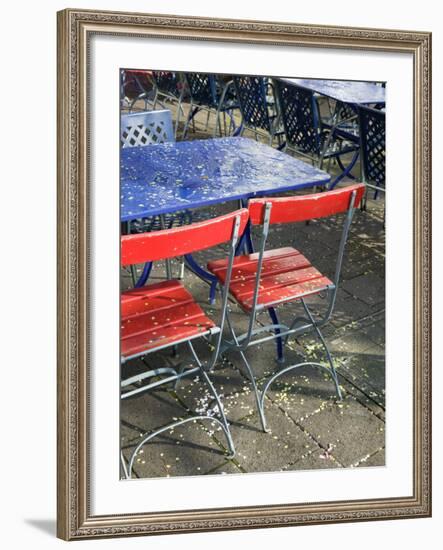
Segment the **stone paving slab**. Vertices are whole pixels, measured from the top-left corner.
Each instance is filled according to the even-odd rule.
[[[207,428],[211,428],[210,421],[204,422],[196,421],[180,426],[153,439],[142,448],[135,461],[134,468],[137,477],[163,477],[187,475],[200,475],[214,470],[226,463],[226,452],[218,443]],[[123,453],[127,459],[129,455],[129,449],[123,448]],[[213,430],[217,429],[214,425]]]
[[[384,304],[385,298],[385,280],[373,271],[343,282],[342,288],[354,297],[358,297],[363,301],[369,305]]]
[[[207,475],[212,475],[239,474],[244,473],[242,469],[237,465],[235,460],[227,460],[214,469],[207,472]]]
[[[171,422],[176,418],[188,416],[188,413],[175,396],[166,390],[162,389],[154,392],[146,392],[134,397],[128,398],[121,401],[121,433],[125,443],[132,443],[139,440],[142,436],[160,426],[165,425]]]
[[[371,467],[384,466],[386,465],[385,450],[386,449],[382,448],[381,449],[370,455],[364,458],[358,463],[357,467]]]
[[[293,471],[295,470],[300,471],[305,470],[307,471],[312,470],[341,468],[342,467],[333,456],[326,453],[321,447],[318,447],[307,454],[301,456],[295,463],[289,464],[282,471]]]
[[[385,358],[382,349],[374,346],[361,355],[351,357],[338,367],[338,372],[350,382],[351,384],[359,389],[360,393],[363,393],[380,407],[384,409],[386,404],[385,395]]]
[[[232,423],[231,430],[236,446],[236,460],[244,472],[256,472],[279,471],[302,455],[312,450],[314,445],[310,438],[275,406],[267,404],[265,408],[267,420],[271,433],[262,432],[258,415],[255,413],[241,420]]]
[[[352,397],[346,396],[342,403],[330,405],[320,412],[301,421],[301,426],[320,444],[327,446],[333,445],[331,453],[345,468],[356,464],[363,458],[384,446],[385,438],[384,422],[377,417]]]
[[[310,366],[305,366],[288,373],[277,379],[267,392],[268,398],[285,413],[289,415],[294,421],[298,422],[311,416],[325,409],[329,404],[334,403],[337,398],[335,391],[335,386],[331,377],[327,372],[321,369]]]

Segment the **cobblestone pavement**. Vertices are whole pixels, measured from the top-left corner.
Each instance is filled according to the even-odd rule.
[[[147,444],[135,458],[134,477],[150,477],[257,472],[372,466],[385,465],[385,238],[383,224],[384,199],[369,199],[367,212],[356,210],[350,234],[334,314],[323,332],[334,357],[344,398],[342,402],[336,402],[333,382],[326,372],[307,366],[278,379],[267,394],[266,412],[270,433],[261,431],[251,386],[235,353],[226,354],[212,373],[212,379],[222,398],[236,448],[236,457],[228,460],[226,441],[222,431],[215,423],[196,421],[164,433]],[[124,456],[128,456],[146,433],[171,421],[201,412],[210,405],[207,389],[198,377],[181,380],[177,388],[165,387],[121,402],[121,439]],[[305,223],[272,227],[268,247],[292,245],[301,250],[320,271],[329,277],[333,276],[341,229],[339,217]],[[247,355],[260,383],[282,365],[276,363],[275,343],[269,342],[249,349]],[[310,334],[290,341],[285,357],[287,366],[307,359],[326,360],[318,341]],[[144,360],[136,360],[124,365],[125,376],[150,368],[175,365],[189,360],[185,352],[180,349],[176,356],[165,352],[148,355]],[[185,283],[211,318],[218,319],[218,304],[208,305],[208,285],[186,270]],[[189,132],[189,139],[209,137],[212,132],[211,124],[205,131],[206,115],[197,116],[196,132]],[[292,303],[279,308],[280,319],[284,322],[292,318],[300,306]],[[223,247],[196,254],[203,266],[211,258],[225,255]],[[216,215],[236,208],[232,203],[209,208],[205,214]],[[234,323],[239,327],[246,323],[246,316],[232,304]],[[166,270],[160,261],[154,268],[151,281],[163,278]],[[132,285],[128,271],[122,271],[122,289]],[[321,298],[311,299],[312,311],[320,311],[323,304]],[[210,351],[204,343],[197,346],[203,358],[209,356]],[[173,261],[173,271],[178,274],[179,264]],[[268,322],[263,313],[259,321]]]

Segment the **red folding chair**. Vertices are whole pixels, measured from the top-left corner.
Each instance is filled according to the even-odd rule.
[[[227,321],[231,339],[223,343],[223,351],[230,349],[238,351],[246,368],[253,387],[263,429],[267,431],[264,409],[264,401],[267,390],[276,379],[290,371],[303,366],[310,365],[327,370],[334,382],[338,398],[341,399],[341,393],[332,357],[320,329],[331,317],[336,297],[345,246],[354,210],[361,201],[365,188],[364,184],[356,184],[348,187],[327,192],[292,197],[252,199],[249,203],[249,217],[251,225],[259,225],[263,227],[259,251],[253,254],[237,256],[234,261],[231,282],[227,282],[228,264],[225,259],[211,261],[207,267],[225,287],[229,286],[231,296],[249,317],[248,330],[243,334],[237,335],[227,313]],[[335,215],[346,211],[336,264],[335,275],[333,280],[319,272],[301,252],[291,247],[264,251],[270,224],[298,222]],[[283,360],[283,348],[290,336],[304,333],[315,330],[325,350],[330,367],[310,361],[289,366],[275,373],[265,384],[260,394],[252,369],[243,352],[249,347],[270,340],[277,340],[279,359]],[[301,302],[305,315],[295,317],[289,326],[280,323],[274,308],[293,301]],[[328,298],[324,316],[315,320],[304,298],[324,292]],[[272,323],[265,326],[257,325],[256,317],[262,310],[270,313]]]
[[[217,404],[216,410],[220,418],[208,415],[190,416],[161,427],[142,439],[130,456],[127,467],[121,451],[121,462],[125,477],[130,479],[135,457],[141,448],[154,437],[181,424],[207,419],[220,425],[226,437],[231,455],[234,456],[235,449],[220,399],[208,375],[213,368],[219,356],[223,329],[226,316],[228,293],[224,288],[222,292],[221,318],[217,324],[205,314],[188,290],[177,280],[166,280],[161,282],[126,291],[121,294],[121,327],[122,399],[126,399],[165,384],[174,383],[186,376],[200,374],[208,386]],[[229,284],[236,246],[248,220],[248,209],[241,209],[223,216],[185,226],[148,233],[121,236],[121,265],[125,266],[161,260],[184,255],[230,241],[230,251],[227,261],[226,279]],[[187,344],[192,356],[194,365],[187,368],[157,368],[124,379],[124,366],[127,361],[180,344]],[[214,340],[214,349],[209,360],[201,362],[192,343],[197,338]],[[160,378],[148,383],[153,377]]]

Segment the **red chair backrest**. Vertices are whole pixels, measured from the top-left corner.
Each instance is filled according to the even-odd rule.
[[[330,216],[348,210],[352,192],[356,192],[354,207],[358,206],[364,193],[365,185],[361,183],[326,192],[297,196],[272,198],[268,197],[264,198],[252,199],[249,202],[249,215],[251,224],[257,225],[262,224],[265,210],[266,203],[271,203],[270,223],[283,223],[298,222]]]
[[[244,232],[248,218],[248,209],[240,209],[229,214],[192,224],[175,228],[132,235],[121,236],[121,265],[125,266],[175,257],[212,247],[218,244],[232,240],[235,219],[238,215],[240,219],[239,236]]]

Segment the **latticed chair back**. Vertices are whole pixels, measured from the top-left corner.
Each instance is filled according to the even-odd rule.
[[[357,117],[357,112],[356,108],[352,105],[348,104],[349,103],[338,102],[337,108],[338,112],[338,116],[337,117],[338,121],[353,119],[353,118]]]
[[[380,110],[364,107],[359,107],[359,127],[361,143],[361,156],[362,176],[364,181],[370,186],[385,189],[385,141],[386,137],[385,128],[385,112]]]
[[[171,113],[169,110],[161,110],[157,111],[151,111],[122,115],[121,120],[121,129],[120,131],[122,148],[145,146],[152,144],[175,141]]]
[[[185,79],[187,83],[190,96],[193,103],[199,105],[203,105],[213,107],[217,107],[218,103],[217,88],[215,76],[213,74],[201,73],[184,73]]]
[[[275,83],[282,120],[288,145],[300,152],[310,155],[320,155],[322,144],[322,138],[319,111],[317,102],[312,91],[286,82],[276,78]]]
[[[167,71],[152,71],[152,75],[155,83],[159,91],[164,94],[173,96],[178,98],[180,94],[179,85],[179,78],[177,74],[173,72]]]
[[[246,126],[254,129],[258,128],[271,133],[271,124],[268,110],[266,88],[264,77],[256,76],[233,76],[234,84],[242,115],[243,122]]]

